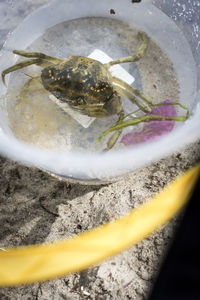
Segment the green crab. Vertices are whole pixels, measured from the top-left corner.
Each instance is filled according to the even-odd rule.
[[[106,150],[110,149],[114,146],[122,132],[124,127],[131,126],[143,122],[154,120],[168,120],[183,121],[188,118],[189,113],[186,107],[178,103],[172,103],[178,105],[187,110],[186,116],[173,117],[169,117],[153,115],[148,114],[155,106],[150,98],[141,91],[131,86],[122,80],[111,75],[109,68],[114,65],[130,62],[135,62],[142,58],[146,53],[148,46],[148,36],[143,32],[138,32],[137,36],[140,41],[137,53],[135,55],[115,60],[105,64],[93,59],[82,56],[71,56],[66,59],[57,58],[38,52],[31,52],[19,50],[14,50],[13,53],[24,57],[29,58],[8,68],[2,72],[2,80],[5,85],[6,74],[34,64],[43,68],[41,72],[41,80],[43,87],[60,101],[65,102],[72,108],[90,117],[102,118],[116,114],[118,117],[118,121],[99,136],[98,143],[106,135],[111,132],[114,132],[108,140]],[[129,120],[124,120],[131,114],[125,115],[123,106],[122,95],[138,106],[138,111],[142,111],[145,115]]]

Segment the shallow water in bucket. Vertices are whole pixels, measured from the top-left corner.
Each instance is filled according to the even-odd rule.
[[[21,35],[25,31],[26,36],[20,39],[18,29],[16,38],[6,44],[4,50],[8,58],[4,66],[8,67],[18,60],[17,56],[12,55],[11,50],[16,49],[26,49],[30,51],[40,51],[58,57],[67,57],[71,55],[81,55],[88,56],[97,48],[114,59],[131,55],[137,52],[138,43],[137,36],[138,29],[146,32],[150,39],[148,51],[145,57],[136,63],[130,63],[121,65],[134,79],[133,86],[139,89],[152,98],[155,103],[170,99],[186,105],[192,111],[196,104],[197,82],[197,75],[195,63],[190,46],[183,33],[171,19],[147,0],[138,5],[128,3],[121,8],[119,1],[102,2],[99,7],[93,8],[88,6],[83,8],[81,2],[75,11],[75,5],[70,1],[60,1],[58,6],[54,0],[50,11],[51,5],[43,9],[43,14],[39,12],[40,18],[36,14],[30,17],[29,27],[35,17],[35,24],[32,36],[29,36],[28,28],[21,27]],[[4,103],[5,121],[3,125],[5,131],[30,145],[36,146],[40,149],[54,150],[64,154],[65,150],[73,154],[79,152],[85,154],[91,151],[95,153],[103,150],[106,144],[107,136],[102,141],[100,146],[96,149],[96,140],[100,134],[117,120],[116,116],[94,120],[88,128],[84,128],[75,117],[64,112],[50,99],[48,94],[40,93],[41,86],[32,85],[27,89],[25,97],[19,97],[20,88],[33,76],[40,75],[40,67],[32,66],[13,73],[6,78],[9,88],[9,95]],[[64,162],[60,172],[58,169],[55,173],[62,173],[66,176],[74,176],[72,168],[68,171]],[[125,113],[133,112],[136,107],[124,98]],[[128,133],[142,130],[143,124],[133,127],[129,127],[124,130],[122,136]],[[131,148],[125,146],[120,139],[114,149],[124,149]],[[77,169],[74,173],[78,174],[83,160],[77,164]],[[41,166],[52,171],[49,162]],[[185,123],[176,123],[175,127],[184,127]],[[136,167],[144,163],[139,159],[135,165]],[[177,109],[178,115],[184,115],[184,111]],[[120,168],[119,173],[124,173],[126,168],[124,164],[124,168]],[[112,7],[115,11],[115,15],[109,15]],[[41,14],[43,17],[46,10],[46,16],[41,22]],[[96,171],[90,176],[98,177]],[[68,3],[69,12],[64,11]],[[58,10],[55,14],[51,12]],[[111,171],[113,177],[115,172]]]

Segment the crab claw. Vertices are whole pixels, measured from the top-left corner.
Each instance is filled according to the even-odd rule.
[[[4,70],[1,75],[3,84],[7,87],[6,80],[5,82],[5,77],[6,73],[5,75]]]

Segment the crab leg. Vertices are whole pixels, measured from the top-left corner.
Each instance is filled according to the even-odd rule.
[[[100,142],[102,138],[106,136],[109,133],[115,131],[123,130],[123,128],[136,125],[142,122],[157,121],[185,121],[188,119],[189,115],[189,110],[183,105],[182,104],[178,105],[183,108],[183,109],[187,111],[185,116],[178,116],[174,117],[155,115],[146,115],[136,118],[130,120],[124,121],[125,118],[121,120],[120,120],[101,134],[98,139],[97,142]],[[177,105],[180,103],[165,103],[162,105],[168,105],[172,104]]]
[[[27,60],[14,65],[4,70],[1,75],[2,75],[2,80],[4,84],[5,85],[6,85],[5,78],[6,74],[7,74],[14,71],[18,70],[31,65],[35,64],[39,66],[44,67],[51,65],[53,63],[49,63],[46,61],[38,58],[34,58],[34,59]]]
[[[139,32],[138,35],[139,39],[142,41],[138,49],[138,51],[135,55],[131,56],[130,56],[116,60],[110,62],[105,64],[108,68],[109,68],[114,65],[119,64],[125,63],[138,61],[140,59],[145,56],[148,46],[148,39],[147,35],[143,32]]]
[[[132,103],[137,105],[143,112],[147,113],[151,111],[151,107],[150,109],[147,105],[145,105],[140,101],[132,94],[130,93],[126,90],[122,88],[117,85],[115,85],[115,90],[121,95],[129,99]]]
[[[187,107],[182,104],[178,102],[162,103],[160,103],[154,104],[151,98],[142,93],[143,92],[131,86],[122,80],[116,77],[113,77],[113,83],[116,84],[116,83],[121,85],[124,88],[128,90],[134,94],[134,95],[139,97],[144,100],[147,105],[151,108],[151,111],[154,107],[161,106],[165,106],[170,105],[179,106],[185,110],[189,113]],[[141,106],[141,103],[139,102],[135,103],[135,104],[139,103]],[[138,104],[138,106],[142,111],[142,109]],[[131,100],[134,103],[130,98],[127,99]],[[129,93],[126,95],[130,95]],[[124,92],[124,89],[123,90]],[[124,95],[125,97],[125,94]]]
[[[31,58],[37,58],[51,61],[55,63],[59,63],[63,62],[63,59],[60,59],[55,57],[49,56],[43,53],[39,52],[32,52],[21,50],[13,50],[13,53],[24,57]]]
[[[131,86],[122,80],[116,77],[112,77],[113,83],[116,83],[120,85],[127,90],[133,93],[134,95],[139,97],[145,101],[150,107],[151,108],[153,108],[154,105],[151,98],[142,93],[143,92]]]
[[[106,149],[103,150],[105,151],[110,150],[116,143],[120,136],[123,130],[124,129],[120,129],[118,130],[112,134],[107,143],[107,145]],[[123,120],[125,116],[125,114],[123,110],[118,114],[119,119],[118,119],[117,123],[123,121]],[[97,141],[98,143],[98,140]]]

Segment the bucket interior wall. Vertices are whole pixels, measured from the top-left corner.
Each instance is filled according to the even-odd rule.
[[[197,88],[199,92],[200,84],[200,32],[200,1],[193,1],[181,0],[183,1],[173,0],[169,1],[163,0],[153,0],[152,2],[156,7],[160,9],[168,16],[172,19],[181,30],[186,38],[190,46],[195,60],[197,73],[198,75]]]

